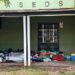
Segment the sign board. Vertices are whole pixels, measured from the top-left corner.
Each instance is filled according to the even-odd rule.
[[[74,6],[74,0],[8,0],[8,2],[2,2],[5,0],[0,0],[0,10],[4,10],[2,11],[6,10],[10,10],[8,11],[13,10],[44,10],[48,9],[46,10],[51,9],[62,9],[66,8],[69,9],[70,8],[71,9],[72,8],[73,10]]]

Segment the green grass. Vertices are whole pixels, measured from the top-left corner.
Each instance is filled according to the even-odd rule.
[[[57,71],[51,72],[53,71],[49,71],[45,70],[47,71],[34,67],[20,67],[22,68],[19,67],[15,68],[17,67],[13,68],[12,67],[10,68],[4,68],[4,69],[0,71],[0,75],[75,75],[75,71]]]

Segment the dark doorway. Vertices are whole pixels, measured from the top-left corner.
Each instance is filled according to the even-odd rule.
[[[42,50],[43,49],[49,51],[59,51],[59,23],[38,23],[38,50]]]

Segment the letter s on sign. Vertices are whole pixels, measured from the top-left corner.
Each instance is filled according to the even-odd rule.
[[[59,1],[59,6],[63,6],[63,1]]]

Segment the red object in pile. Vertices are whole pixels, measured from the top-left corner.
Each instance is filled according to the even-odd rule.
[[[53,55],[52,59],[56,61],[63,61],[63,57],[62,54],[58,54],[60,55]]]
[[[64,55],[60,54],[58,56],[58,61],[63,61],[63,56]]]

